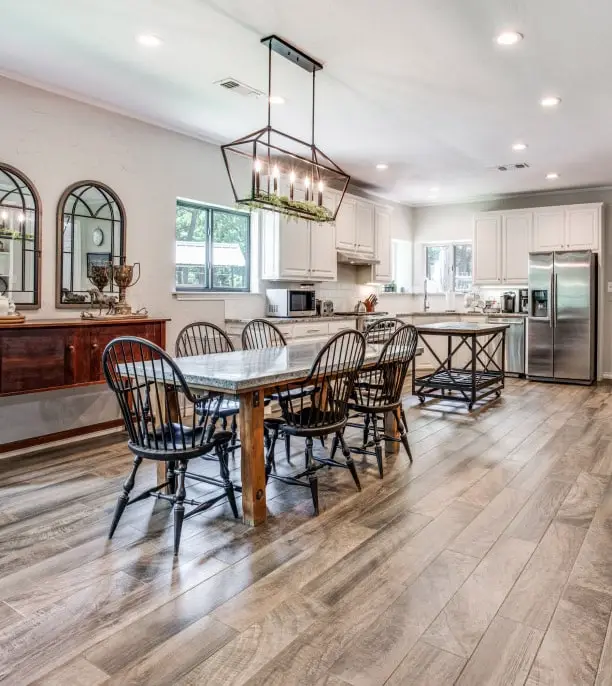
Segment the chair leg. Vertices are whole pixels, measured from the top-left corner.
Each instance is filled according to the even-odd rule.
[[[400,434],[400,439],[408,455],[411,465],[413,461],[411,450],[409,444],[406,430],[404,422],[402,416],[403,412],[398,407],[394,412],[396,419],[397,424]]]
[[[166,461],[166,479],[168,483],[168,493],[173,495],[176,491],[176,474],[175,469],[176,463],[173,461]]]
[[[285,449],[287,461],[290,462],[291,460],[291,435],[286,433],[285,434],[284,438],[285,442]]]
[[[402,407],[404,406],[400,406],[401,415],[404,426],[406,432],[408,432],[408,426],[404,408]]]
[[[179,550],[182,527],[185,511],[184,502],[186,494],[185,487],[185,472],[187,468],[187,462],[183,460],[179,461],[178,474],[178,485],[174,509],[174,555],[176,556]]]
[[[130,474],[124,483],[122,493],[119,497],[114,513],[108,538],[110,539],[113,537],[115,530],[129,500],[129,494],[134,486],[136,473],[141,463],[143,458],[136,456],[134,458],[132,470]]]
[[[351,453],[347,445],[342,432],[338,431],[336,434],[340,443],[342,451],[347,463],[347,466],[352,476],[359,491],[361,491],[360,483]]]
[[[335,454],[337,450],[339,442],[338,436],[334,435],[332,442],[330,453],[330,459],[334,460],[335,458]]]
[[[237,443],[238,432],[237,419],[237,415],[232,415],[231,429],[232,435],[230,441],[230,446],[235,447]]]
[[[230,479],[229,464],[229,455],[226,442],[225,444],[216,446],[216,453],[219,461],[220,469],[220,474],[229,503],[235,518],[238,518],[238,513],[233,484]]]
[[[306,437],[306,465],[308,472],[308,476],[315,516],[319,516],[319,506],[318,483],[317,472],[314,465],[313,452],[313,441],[312,437]]]
[[[376,416],[373,417],[372,427],[373,431],[375,448],[375,452],[379,473],[381,480],[383,477],[383,449],[382,444],[381,437]]]
[[[266,462],[265,471],[266,485],[270,474],[272,470],[276,471],[275,458],[275,448],[279,433],[279,430],[276,426],[272,431],[272,435],[266,447],[266,452],[265,460]]]
[[[364,449],[366,447],[369,439],[369,429],[370,415],[366,414],[364,418],[363,437],[362,444]],[[375,423],[376,419],[374,419]]]

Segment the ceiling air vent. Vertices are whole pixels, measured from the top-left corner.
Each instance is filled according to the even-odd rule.
[[[214,83],[226,89],[247,97],[255,97],[257,98],[265,94],[263,92],[258,90],[243,83],[233,78],[229,77],[215,82]]]
[[[502,172],[511,171],[515,171],[529,168],[530,165],[526,162],[520,163],[514,163],[495,166],[490,168],[490,170],[494,170]]]

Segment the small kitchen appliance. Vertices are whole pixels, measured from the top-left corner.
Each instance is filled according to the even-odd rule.
[[[326,316],[333,315],[334,311],[334,306],[332,300],[323,300],[321,303],[321,315]]]
[[[516,310],[516,292],[511,291],[503,293],[502,298],[502,313],[514,313]]]
[[[529,289],[519,289],[519,312],[524,314],[528,314],[528,297]]]
[[[269,289],[266,290],[267,302],[267,315],[274,317],[303,317],[316,316],[316,299],[314,286],[307,284],[303,284],[295,288]]]

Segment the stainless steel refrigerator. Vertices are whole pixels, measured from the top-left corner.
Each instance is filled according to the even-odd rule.
[[[534,379],[568,381],[591,384],[596,376],[597,265],[597,255],[590,250],[577,251],[539,252],[529,254],[529,295],[527,377]]]

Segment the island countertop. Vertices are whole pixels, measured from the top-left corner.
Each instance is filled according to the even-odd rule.
[[[422,324],[415,327],[419,333],[426,334],[449,335],[484,335],[497,333],[509,328],[509,324],[501,323],[496,323],[457,321],[447,321],[445,322],[439,322],[428,324]]]

